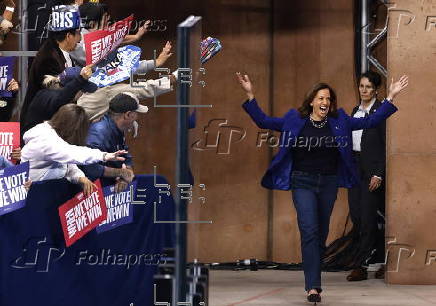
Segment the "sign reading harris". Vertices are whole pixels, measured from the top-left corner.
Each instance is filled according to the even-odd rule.
[[[118,47],[123,40],[125,36],[129,33],[131,25],[133,20],[133,16],[130,16],[122,20],[115,23],[107,29],[95,31],[88,33],[83,36],[86,54],[86,65],[94,64],[105,58],[110,52]]]
[[[0,122],[0,155],[11,162],[11,153],[14,148],[18,148],[20,145],[20,122]]]
[[[100,87],[104,87],[118,83],[130,78],[132,70],[134,73],[139,65],[141,50],[140,48],[135,46],[128,45],[117,49],[112,52],[108,55],[106,60],[100,62],[97,67],[95,71],[89,80],[91,82],[95,84]]]
[[[79,12],[77,8],[73,5],[59,5],[53,7],[49,23],[49,31],[63,31],[80,28],[81,21]]]
[[[96,227],[107,217],[107,211],[100,182],[98,179],[95,183],[98,188],[87,197],[81,192],[76,195],[71,199],[59,207],[59,214],[63,230],[66,246],[70,246],[90,231]]]
[[[12,92],[7,90],[9,82],[10,82],[13,77],[15,58],[16,57],[5,57],[1,56],[0,59],[0,97],[12,97]]]
[[[97,228],[97,232],[100,233],[110,230],[122,225],[131,223],[133,220],[133,206],[131,203],[132,201],[130,189],[133,184],[133,190],[136,190],[136,186],[137,182],[134,181],[130,184],[129,184],[125,191],[119,192],[117,193],[113,190],[115,189],[113,185],[105,187],[103,189],[107,210],[107,216],[106,220],[101,223]]]
[[[19,165],[13,167],[9,167],[4,169],[0,171],[0,215],[6,214],[21,208],[25,206],[27,195],[27,191],[23,184],[28,180],[29,174],[29,162],[26,162]]]

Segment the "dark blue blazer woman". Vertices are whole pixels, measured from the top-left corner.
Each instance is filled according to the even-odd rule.
[[[309,117],[302,118],[298,110],[292,109],[285,114],[282,118],[270,117],[265,114],[259,107],[255,99],[253,99],[245,102],[242,106],[259,128],[273,130],[281,132],[281,142],[279,152],[275,155],[266,172],[261,182],[262,186],[269,189],[286,190],[292,189],[291,182],[291,175],[293,162],[292,157],[292,147],[288,144],[295,141],[298,137],[308,118]],[[359,183],[355,162],[352,153],[352,131],[356,130],[372,128],[376,126],[385,120],[398,110],[389,100],[384,100],[382,104],[376,112],[364,118],[356,118],[348,116],[342,108],[337,111],[337,118],[330,116],[328,118],[332,134],[335,138],[340,156],[338,163],[338,187],[349,188]]]

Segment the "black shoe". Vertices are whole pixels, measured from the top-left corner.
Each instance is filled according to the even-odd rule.
[[[321,302],[321,297],[319,293],[313,293],[307,296],[307,298],[308,302],[315,303],[316,306],[316,303]]]
[[[368,279],[368,275],[367,270],[366,268],[358,268],[353,270],[352,271],[349,275],[348,275],[346,279],[349,281],[360,281]]]

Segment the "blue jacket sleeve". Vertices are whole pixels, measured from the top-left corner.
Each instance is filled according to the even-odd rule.
[[[364,118],[358,118],[350,117],[351,130],[359,130],[364,129],[373,128],[377,126],[398,110],[396,106],[395,106],[387,100],[384,100],[381,106],[377,110],[376,112]]]
[[[270,117],[265,114],[260,108],[257,103],[256,98],[251,100],[247,100],[242,106],[246,112],[247,112],[258,127],[264,129],[268,129],[278,131],[283,131],[284,118]]]
[[[98,149],[105,152],[109,152],[104,147],[104,142],[101,141],[100,137],[104,137],[103,133],[99,133],[97,129],[96,129],[91,126],[88,133],[87,142],[87,147]],[[84,165],[79,167],[85,174],[92,181],[97,179],[103,177],[104,171],[104,167],[105,167],[103,163],[93,163],[95,164]]]

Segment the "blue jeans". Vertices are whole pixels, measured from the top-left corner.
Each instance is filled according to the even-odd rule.
[[[297,217],[301,240],[301,247],[305,280],[305,290],[316,289],[321,293],[321,260],[326,248],[325,244],[328,235],[330,218],[337,196],[338,187],[336,175],[331,175],[311,174],[299,171],[293,171],[291,176],[292,188],[292,197],[297,213]]]

